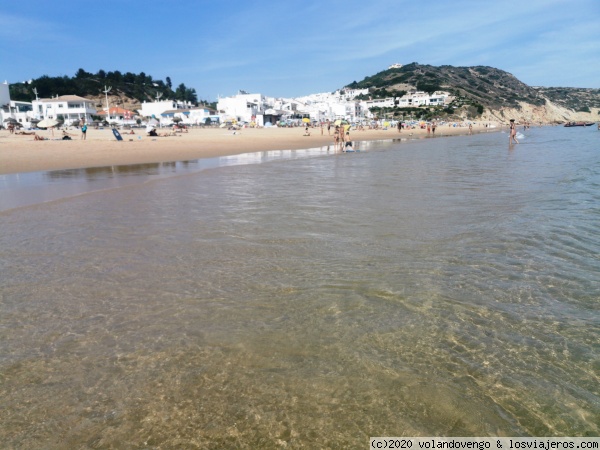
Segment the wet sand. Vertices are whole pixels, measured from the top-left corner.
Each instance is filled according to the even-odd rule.
[[[134,129],[134,135],[122,130],[123,141],[117,141],[109,128],[99,129],[88,129],[86,140],[80,140],[81,132],[76,129],[67,130],[72,140],[62,140],[62,131],[54,130],[54,137],[50,130],[35,131],[38,135],[49,140],[35,141],[33,135],[10,134],[7,130],[0,130],[0,174],[6,174],[52,170],[191,160],[260,151],[300,149],[334,145],[333,128],[329,136],[325,128],[322,135],[320,127],[311,129],[310,136],[304,136],[304,128],[274,128],[244,129],[235,132],[221,128],[201,129],[192,129],[187,133],[166,136],[152,137],[147,136],[144,129]],[[352,141],[364,141],[422,137],[429,136],[426,129],[397,130],[392,128],[385,130],[351,130],[350,137]],[[450,127],[446,125],[437,127],[435,137],[470,133],[468,127]],[[489,128],[479,124],[473,127],[473,132],[499,131],[501,127]],[[170,133],[170,129],[161,129],[159,133]]]

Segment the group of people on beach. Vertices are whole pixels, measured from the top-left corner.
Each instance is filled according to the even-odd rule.
[[[334,148],[345,151],[352,148],[352,143],[350,140],[350,132],[351,124],[340,124],[335,126],[334,135]]]
[[[350,140],[350,134],[351,124],[340,122],[334,125],[334,149],[346,150],[352,148],[352,143]],[[331,136],[332,124],[328,119],[326,123],[321,122],[320,127],[321,131],[321,135],[324,135],[325,126],[329,136]],[[310,136],[310,128],[308,122],[305,126],[305,131],[303,136]]]
[[[38,135],[36,131],[26,131],[22,130],[18,131],[14,131],[14,127],[13,129],[8,128],[11,134],[27,136],[34,136],[34,141],[52,140],[49,138]],[[66,131],[66,129],[62,129],[62,136],[59,140],[71,140],[74,135]],[[86,140],[87,126],[83,121],[81,128],[81,133],[80,140]],[[54,127],[49,127],[46,129],[50,130],[53,141],[54,139]]]

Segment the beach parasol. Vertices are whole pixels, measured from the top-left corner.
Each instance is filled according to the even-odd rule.
[[[55,127],[59,122],[55,120],[51,119],[44,119],[37,123],[37,127],[40,128],[46,128]]]
[[[302,122],[306,123],[310,123],[310,119],[308,118],[304,118],[303,117]]]

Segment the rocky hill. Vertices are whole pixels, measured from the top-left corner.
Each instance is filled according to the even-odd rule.
[[[346,88],[359,89],[369,88],[370,95],[376,96],[400,94],[407,91],[416,90],[429,92],[446,91],[456,97],[451,112],[462,117],[472,116],[474,111],[484,111],[480,116],[484,119],[505,121],[509,118],[546,123],[572,121],[600,121],[600,89],[559,88],[533,87],[527,85],[508,72],[488,66],[463,67],[422,65],[417,63],[411,63],[398,68],[391,68],[357,82],[350,83]]]

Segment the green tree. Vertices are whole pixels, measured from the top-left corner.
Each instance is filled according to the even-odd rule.
[[[75,78],[79,79],[83,79],[87,78],[92,77],[92,74],[85,71],[84,69],[80,68],[77,72],[75,76]]]
[[[123,76],[123,81],[126,83],[134,84],[136,80],[136,75],[130,72],[126,72]]]

